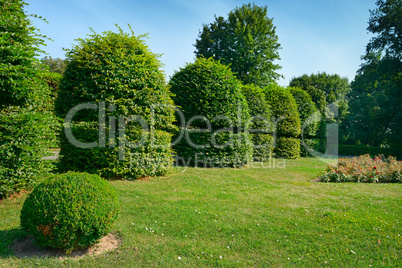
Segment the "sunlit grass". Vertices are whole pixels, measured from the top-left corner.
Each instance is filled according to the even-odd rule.
[[[89,267],[174,267],[181,266],[264,267],[268,266],[281,267],[303,266],[320,267],[326,265],[330,267],[362,267],[397,266],[401,257],[401,216],[402,186],[398,184],[360,184],[352,183],[338,184],[313,182],[327,166],[317,159],[303,159],[286,161],[284,168],[264,168],[224,169],[176,168],[172,173],[165,177],[134,181],[111,181],[119,192],[122,210],[114,229],[122,238],[123,242],[118,251],[107,253],[96,258],[86,257],[80,260],[34,259],[16,259],[9,247],[13,241],[24,237],[25,233],[19,229],[19,212],[25,197],[0,203],[0,265],[32,267],[40,266],[57,267],[61,265]]]

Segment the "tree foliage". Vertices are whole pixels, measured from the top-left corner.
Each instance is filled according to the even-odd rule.
[[[279,65],[274,63],[274,61],[280,59],[278,51],[280,47],[272,19],[267,16],[267,6],[262,7],[255,5],[248,4],[237,8],[230,12],[227,19],[220,16],[215,18],[215,22],[203,26],[195,45],[196,49],[195,53],[197,57],[213,58],[226,65],[230,65],[231,69],[244,84],[255,84],[260,86],[264,86],[270,82],[274,81],[281,76],[275,71],[280,69]]]
[[[49,67],[49,71],[55,73],[61,74],[62,75],[66,69],[68,63],[66,59],[54,58],[46,56],[45,57],[41,59],[42,63]]]
[[[371,15],[367,30],[376,35],[370,41],[366,48],[366,55],[362,58],[365,62],[361,66],[352,84],[352,91],[348,97],[350,100],[350,114],[347,119],[347,125],[346,132],[349,143],[376,146],[386,145],[400,147],[402,143],[402,74],[401,41],[402,2],[397,0],[378,0],[376,10],[369,11]]]
[[[366,48],[368,54],[375,51],[385,51],[385,56],[401,60],[402,38],[401,40],[402,32],[402,1],[398,0],[379,0],[376,2],[377,8],[370,11],[369,27],[366,29],[370,32],[377,35],[371,39]]]

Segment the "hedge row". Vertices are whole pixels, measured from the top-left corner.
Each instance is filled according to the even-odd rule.
[[[33,184],[35,176],[38,174],[47,172],[51,170],[53,165],[48,161],[43,161],[41,158],[48,155],[49,142],[53,140],[51,131],[53,118],[51,114],[39,112],[24,108],[10,107],[0,111],[0,199],[25,189]]]
[[[344,155],[349,156],[347,155],[355,156],[369,154],[373,157],[377,155],[392,156],[396,157],[398,159],[402,159],[402,149],[398,148],[388,148],[370,147],[362,145],[339,145],[339,155]]]
[[[173,140],[178,139],[181,133],[182,137],[173,148],[177,154],[176,158],[176,162],[178,165],[202,167],[214,168],[235,167],[241,167],[251,161],[253,152],[250,134],[246,132],[239,133],[227,132],[217,132],[213,133],[209,132],[202,132],[198,130],[189,130],[181,129],[181,131],[177,133]]]
[[[106,178],[121,178],[131,180],[146,176],[157,176],[166,174],[171,166],[172,162],[170,146],[171,134],[164,131],[158,130],[151,132],[143,131],[133,126],[128,125],[126,129],[124,138],[120,138],[117,128],[114,130],[115,134],[115,138],[107,137],[102,147],[97,146],[89,149],[76,147],[66,136],[63,130],[61,137],[60,163],[62,171],[73,171],[86,172],[96,174]],[[81,122],[68,125],[65,123],[65,129],[70,127],[74,138],[80,142],[85,143],[99,142],[99,128],[98,123],[90,122]],[[104,133],[110,133],[110,128],[106,127]]]

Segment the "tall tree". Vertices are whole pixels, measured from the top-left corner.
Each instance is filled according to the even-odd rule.
[[[280,59],[278,51],[280,47],[276,33],[276,29],[273,24],[273,19],[268,17],[266,6],[262,7],[249,4],[238,7],[229,13],[226,20],[222,17],[215,17],[215,21],[208,25],[203,25],[203,29],[200,33],[195,45],[196,49],[195,53],[197,57],[213,58],[226,65],[230,65],[231,69],[244,84],[255,84],[261,86],[265,86],[269,83],[274,81],[280,77],[276,71],[282,68],[273,61]]]
[[[402,69],[401,54],[402,8],[402,1],[398,0],[378,0],[376,9],[370,11],[371,16],[367,30],[377,35],[371,39],[366,48],[366,55],[361,58],[365,61],[361,66],[352,84],[352,91],[349,95],[350,103],[350,114],[348,118],[348,136],[350,141],[354,143],[359,143],[372,146],[389,145],[398,146],[402,146]]]
[[[402,0],[379,0],[376,2],[377,8],[374,10],[370,10],[370,14],[369,25],[367,29],[370,32],[377,35],[371,39],[366,48],[368,54],[375,51],[384,51],[386,57],[397,59],[401,60],[402,38]]]
[[[290,82],[289,87],[297,87],[302,89],[308,92],[316,106],[322,114],[326,114],[327,110],[327,106],[331,104],[336,104],[339,110],[338,122],[345,118],[347,114],[348,108],[346,97],[350,90],[350,84],[347,78],[343,78],[336,74],[330,75],[324,72],[316,74],[306,75],[298,77],[293,78]]]

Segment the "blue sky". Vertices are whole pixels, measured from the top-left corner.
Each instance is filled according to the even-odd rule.
[[[227,17],[228,13],[236,7],[249,2],[233,0],[164,0],[150,1],[128,0],[70,0],[66,1],[54,0],[28,0],[27,13],[36,14],[45,18],[49,24],[34,19],[34,25],[40,29],[42,34],[46,35],[55,41],[48,41],[47,46],[43,48],[50,56],[64,58],[63,48],[70,48],[76,38],[83,38],[90,33],[90,27],[99,33],[109,30],[116,31],[114,24],[118,24],[128,31],[127,23],[131,25],[136,35],[149,33],[147,43],[150,49],[155,53],[163,54],[160,59],[164,65],[164,71],[168,78],[187,63],[194,61],[194,45],[202,25],[213,22],[214,15]],[[331,74],[338,74],[352,81],[361,62],[360,57],[365,53],[365,47],[371,36],[366,30],[369,17],[369,9],[376,9],[375,0],[273,0],[269,1],[252,1],[258,5],[266,5],[268,9],[268,16],[273,19],[282,49],[279,51],[281,59],[278,63],[283,67],[279,72],[286,77],[280,80],[279,84],[286,86],[292,77],[324,71]]]

